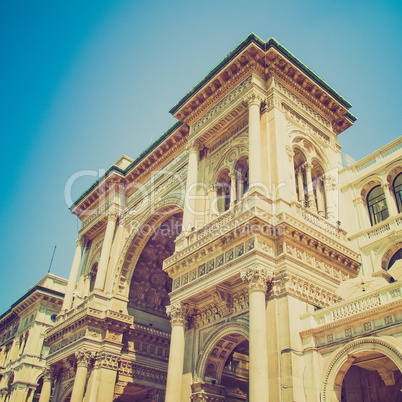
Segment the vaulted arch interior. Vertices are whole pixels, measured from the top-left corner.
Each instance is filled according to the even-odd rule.
[[[165,307],[170,304],[169,295],[172,289],[172,281],[168,274],[163,271],[163,261],[174,253],[175,247],[175,239],[181,233],[182,219],[182,212],[169,217],[156,228],[147,228],[150,232],[150,236],[138,259],[137,263],[134,269],[129,291],[129,295],[128,310],[135,316],[135,311],[144,313],[148,313],[158,317],[167,318]]]
[[[204,378],[205,381],[213,384],[218,384],[225,387],[224,394],[230,397],[231,392],[238,396],[241,395],[247,396],[248,392],[249,368],[249,342],[242,334],[232,333],[222,337],[214,346],[209,354],[205,365]]]

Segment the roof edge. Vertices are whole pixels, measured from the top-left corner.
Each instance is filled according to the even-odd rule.
[[[270,47],[274,47],[276,49],[284,56],[294,63],[301,70],[327,91],[330,95],[344,107],[348,109],[353,105],[349,102],[338,93],[312,70],[303,63],[273,37],[270,38],[265,42],[255,34],[251,33],[237,46],[229,53],[205,76],[186,94],[168,111],[173,115],[182,107],[184,103],[188,100],[195,94],[221,70],[236,56],[247,47],[250,43],[254,43],[264,51],[267,51]]]
[[[124,169],[120,168],[114,164],[106,170],[106,172],[98,179],[86,190],[82,193],[79,197],[69,208],[70,211],[77,207],[80,202],[88,195],[104,180],[114,172],[120,175],[125,176],[142,160],[158,146],[172,134],[180,128],[185,123],[178,121],[148,147],[132,162]]]

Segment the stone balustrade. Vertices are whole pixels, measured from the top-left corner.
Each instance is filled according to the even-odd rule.
[[[379,308],[383,309],[393,304],[402,302],[402,282],[396,282],[376,291],[368,292],[365,294],[352,300],[347,300],[329,307],[317,311],[313,313],[304,314],[301,319],[307,324],[302,326],[306,327],[315,328],[337,322],[344,319],[366,312],[372,315],[375,313],[375,309]]]

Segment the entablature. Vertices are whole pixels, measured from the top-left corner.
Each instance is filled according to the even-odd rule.
[[[265,42],[253,34],[251,34],[179,102],[169,111],[179,120],[192,126],[206,114],[234,88],[247,78],[254,74],[266,82],[272,77],[279,81],[291,91],[306,101],[315,111],[329,120],[333,130],[337,135],[353,124],[356,118],[347,111],[352,106],[282,46],[272,38]]]
[[[46,344],[50,346],[50,355],[63,349],[80,339],[85,339],[94,342],[108,341],[109,342],[120,344],[122,339],[122,333],[133,325],[133,317],[109,309],[105,310],[101,310],[89,306],[87,300],[79,306],[59,316],[55,326],[46,332],[45,339]]]

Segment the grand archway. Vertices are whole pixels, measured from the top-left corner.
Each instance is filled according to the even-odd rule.
[[[182,212],[169,217],[156,228],[146,227],[143,230],[149,231],[149,238],[139,257],[133,273],[129,291],[129,298],[128,307],[129,313],[135,314],[136,310],[158,317],[167,318],[166,311],[166,306],[170,304],[168,295],[172,289],[172,281],[166,272],[163,271],[163,261],[174,253],[175,247],[175,239],[181,233],[182,217]]]
[[[344,402],[367,401],[390,402],[402,402],[402,394],[400,391],[402,383],[402,373],[401,375],[402,362],[400,349],[394,340],[386,338],[380,339],[370,337],[352,342],[344,347],[339,351],[334,353],[328,364],[324,380],[323,399],[326,401],[340,401]]]
[[[122,352],[124,371],[119,372],[115,389],[114,400],[119,402],[150,401],[164,401],[166,375],[169,352],[171,327],[166,312],[166,306],[170,304],[169,294],[172,290],[172,280],[163,269],[163,261],[175,252],[175,240],[181,231],[182,223],[182,213],[176,210],[174,214],[167,212],[164,216],[160,213],[157,217],[158,225],[152,225],[152,218],[138,230],[138,235],[134,240],[129,255],[134,255],[136,246],[141,248],[138,258],[132,261],[128,268],[132,272],[131,281],[129,286],[127,310],[134,319],[134,326],[123,335],[123,348]],[[143,239],[142,243],[137,239]]]

